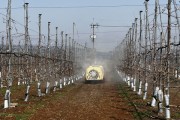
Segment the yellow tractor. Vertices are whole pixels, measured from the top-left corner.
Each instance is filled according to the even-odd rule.
[[[85,77],[85,82],[92,81],[104,81],[104,70],[102,66],[100,65],[93,65],[88,67],[87,66]]]

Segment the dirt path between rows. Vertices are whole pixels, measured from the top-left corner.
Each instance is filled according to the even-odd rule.
[[[32,116],[28,119],[33,120],[133,120],[133,114],[131,110],[133,108],[130,106],[128,106],[127,102],[124,101],[123,97],[121,97],[118,93],[117,85],[115,81],[110,81],[110,79],[107,79],[105,83],[91,84],[86,84],[85,85],[83,81],[76,82],[73,86],[66,90],[62,91],[63,96],[62,97],[57,99],[53,99],[45,106],[39,110]]]

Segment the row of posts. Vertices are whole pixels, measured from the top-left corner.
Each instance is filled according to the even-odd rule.
[[[73,39],[68,34],[64,34],[63,30],[60,34],[61,36],[61,43],[59,37],[58,26],[56,29],[55,41],[54,44],[52,40],[51,29],[51,22],[48,22],[48,30],[47,45],[43,46],[42,44],[43,38],[41,27],[42,22],[41,21],[42,14],[39,14],[39,22],[38,26],[39,30],[39,38],[38,45],[32,45],[31,38],[29,34],[29,30],[28,3],[24,3],[25,13],[25,23],[24,27],[25,31],[24,36],[24,45],[19,42],[19,45],[13,45],[11,33],[12,28],[11,23],[13,20],[11,16],[11,0],[8,0],[7,15],[7,37],[4,37],[2,37],[1,54],[0,58],[1,64],[0,69],[0,86],[2,89],[5,85],[7,87],[6,94],[5,92],[4,108],[10,107],[11,103],[10,94],[11,96],[11,87],[22,84],[26,85],[25,97],[24,101],[28,101],[29,97],[29,93],[31,86],[34,82],[37,83],[37,91],[38,96],[42,96],[43,94],[41,91],[42,87],[41,86],[43,82],[46,84],[45,93],[46,94],[50,92],[50,87],[53,86],[53,90],[56,91],[57,87],[61,88],[65,85],[70,84],[79,79],[82,78],[83,65],[86,61],[86,55],[91,54],[87,51],[93,51],[86,47],[80,44],[74,40],[74,29],[75,23],[73,23]],[[5,38],[8,39],[5,46],[4,43]]]
[[[176,4],[175,0],[168,0],[167,9],[168,16],[167,17],[168,22],[167,23],[167,35],[164,34],[163,25],[159,31],[159,35],[157,29],[158,25],[157,20],[158,22],[158,13],[164,13],[160,10],[159,0],[155,0],[155,4],[153,26],[151,32],[150,29],[149,17],[148,8],[148,1],[150,0],[145,0],[145,14],[144,12],[145,19],[143,25],[142,15],[143,11],[138,12],[140,13],[139,21],[138,23],[138,18],[135,18],[135,22],[134,22],[123,40],[115,49],[113,54],[114,56],[114,62],[117,66],[117,70],[122,79],[134,90],[132,91],[137,91],[137,95],[143,95],[143,100],[146,100],[148,95],[148,91],[152,92],[152,96],[151,106],[154,107],[158,106],[158,113],[163,115],[163,106],[165,106],[165,113],[166,119],[171,119],[170,110],[170,88],[175,86],[170,86],[170,83],[174,83],[180,80],[180,75],[179,71],[180,65],[180,55],[179,57],[180,49],[180,32],[179,25],[177,4]],[[178,26],[179,37],[175,33],[175,38],[179,38],[179,40],[175,39],[172,42],[172,32],[171,27],[172,25],[171,20],[172,14],[171,16],[172,10],[171,12],[172,3],[173,3],[176,15],[175,19]],[[144,32],[144,38],[142,37]],[[162,19],[160,14],[160,19]],[[152,91],[150,90],[152,86]],[[177,84],[172,84],[175,85]]]

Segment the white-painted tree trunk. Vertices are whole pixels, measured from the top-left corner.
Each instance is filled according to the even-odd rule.
[[[165,95],[164,98],[165,96],[165,101],[166,105],[165,109],[166,113],[166,119],[170,119],[171,117],[170,116],[170,112],[169,99],[169,95]]]
[[[47,81],[46,84],[46,89],[45,93],[48,94],[49,92],[50,82]]]
[[[62,84],[63,86],[62,82],[62,79],[60,79],[59,82],[60,83],[59,86],[60,84],[59,88],[62,89]]]
[[[151,105],[153,107],[155,107],[157,104],[156,105],[158,92],[159,91],[159,87],[156,87],[154,91],[152,100]]]
[[[129,87],[130,85],[130,78],[131,77],[127,76],[127,83]]]
[[[66,79],[65,77],[63,81],[65,83],[62,85],[66,86]]]
[[[28,85],[26,91],[25,96],[25,100],[23,100],[27,102],[29,98],[29,93],[30,85]]]
[[[133,84],[133,90],[135,93],[136,89],[136,79],[135,77]]]
[[[130,82],[131,87],[133,90],[134,84],[134,79],[135,78],[131,77]]]
[[[57,80],[56,82],[55,80],[53,91],[55,92],[57,88],[58,84]]]
[[[140,95],[142,94],[142,81],[139,82],[138,95]]]
[[[9,89],[7,89],[5,94],[4,103],[4,108],[6,108],[10,107],[10,102],[11,104],[10,99],[10,93],[11,93]]]
[[[163,91],[160,89],[158,92],[158,102],[159,100],[158,105],[158,111],[159,113],[163,113]]]
[[[144,93],[143,100],[146,100],[147,99],[147,95],[148,83],[145,83]]]
[[[37,90],[38,94],[39,97],[42,96],[41,89],[41,83],[39,81],[37,84],[38,92]]]

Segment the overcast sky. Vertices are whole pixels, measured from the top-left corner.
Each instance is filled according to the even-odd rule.
[[[98,23],[100,26],[94,30],[98,38],[95,41],[95,46],[97,50],[102,51],[111,51],[117,44],[121,42],[129,28],[127,26],[131,26],[134,21],[135,17],[139,17],[139,11],[142,10],[144,11],[144,0],[12,0],[12,16],[13,19],[22,24],[24,24],[24,13],[23,4],[28,1],[29,5],[29,28],[31,29],[29,33],[33,42],[38,41],[38,14],[42,14],[42,24],[43,34],[47,36],[47,22],[51,22],[52,45],[53,43],[53,39],[55,39],[53,35],[55,34],[55,27],[59,27],[59,32],[63,31],[71,36],[72,36],[73,21],[76,24],[75,29],[75,40],[80,43],[84,45],[86,41],[89,47],[92,47],[92,43],[90,39],[90,34],[91,36],[92,30],[90,24],[94,23]],[[5,18],[2,14],[6,15],[6,9],[8,0],[0,0],[0,28],[1,36],[6,34],[5,33],[6,26],[5,22]],[[13,26],[13,34],[20,33],[24,33],[24,27],[16,22]],[[149,5],[150,13],[153,13],[154,7],[152,4],[154,4],[154,0],[150,0]],[[160,0],[160,4],[167,4],[167,0]],[[126,27],[101,27],[103,26],[124,26]],[[21,43],[24,40],[20,39]],[[13,39],[18,39],[17,37]]]

